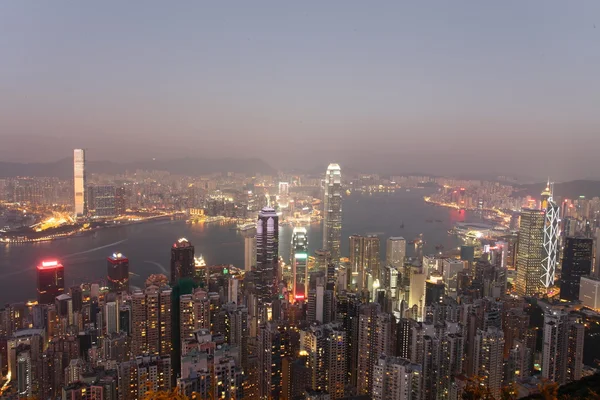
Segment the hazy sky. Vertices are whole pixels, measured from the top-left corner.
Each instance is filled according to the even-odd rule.
[[[92,160],[180,156],[259,156],[277,167],[319,165],[330,160],[362,168],[393,167],[402,172],[493,172],[541,177],[550,174],[558,179],[600,176],[597,170],[600,141],[600,1],[459,1],[211,1],[22,1],[0,1],[0,161],[53,160],[71,155],[72,147],[86,147]]]

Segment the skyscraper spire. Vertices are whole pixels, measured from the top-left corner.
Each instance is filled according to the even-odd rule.
[[[341,231],[342,217],[342,199],[341,176],[341,167],[337,164],[330,164],[327,169],[325,180],[325,187],[323,217],[323,245],[324,249],[330,251],[331,257],[334,262],[338,264],[340,257]]]

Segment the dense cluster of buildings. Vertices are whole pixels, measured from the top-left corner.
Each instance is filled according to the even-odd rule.
[[[141,289],[129,285],[130,259],[118,252],[106,259],[106,286],[84,283],[66,288],[61,260],[46,260],[37,267],[37,302],[9,304],[0,311],[0,371],[5,383],[1,390],[6,398],[129,400],[142,398],[148,391],[173,390],[203,398],[242,399],[378,399],[411,400],[458,399],[475,386],[483,388],[496,399],[507,389],[519,398],[534,393],[542,379],[563,384],[582,378],[584,329],[579,298],[590,309],[600,309],[600,282],[593,277],[594,239],[582,236],[582,227],[565,227],[550,187],[542,195],[541,205],[521,210],[518,236],[514,240],[489,242],[479,248],[464,245],[458,258],[438,255],[407,255],[407,240],[398,236],[381,241],[379,236],[358,234],[341,239],[343,187],[340,165],[330,164],[322,181],[323,248],[308,254],[308,230],[298,225],[293,230],[289,268],[281,261],[279,246],[280,206],[268,199],[255,214],[255,228],[244,232],[245,262],[243,268],[204,265],[196,256],[193,244],[181,237],[170,247],[170,275],[150,275]],[[86,195],[85,172],[77,173],[85,154],[75,152],[75,209],[78,215],[116,207],[109,186],[94,186],[94,194]],[[288,183],[278,185],[281,203],[292,204]],[[553,293],[559,281],[561,303]],[[542,312],[542,323],[534,321],[535,312]],[[348,248],[349,258],[341,258],[343,247]],[[361,177],[367,184],[372,177]]]

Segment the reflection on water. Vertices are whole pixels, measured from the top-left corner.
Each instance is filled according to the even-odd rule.
[[[228,264],[243,266],[244,244],[242,233],[232,229],[232,225],[216,223],[202,224],[188,224],[184,221],[160,221],[98,231],[95,237],[88,236],[41,243],[0,246],[0,303],[19,301],[35,297],[35,266],[44,259],[55,258],[62,260],[65,267],[65,282],[68,287],[82,281],[103,280],[106,274],[106,257],[114,252],[121,252],[130,259],[130,270],[135,274],[131,280],[132,285],[142,286],[147,275],[167,272],[170,264],[170,248],[173,242],[181,237],[186,237],[195,247],[197,253],[202,254],[209,265]],[[375,194],[370,196],[354,194],[344,198],[341,255],[348,256],[348,236],[355,234],[367,234],[375,232],[382,239],[381,258],[385,258],[385,239],[390,236],[404,236],[408,242],[422,233],[426,242],[424,249],[425,254],[434,252],[437,245],[449,248],[458,246],[458,240],[446,233],[456,222],[469,220],[470,214],[457,210],[426,205],[421,198],[429,193],[429,189],[391,194]],[[322,247],[322,233],[320,224],[307,225],[310,253]],[[280,254],[284,259],[289,260],[292,226],[281,226],[280,231]],[[415,246],[407,246],[410,256]]]

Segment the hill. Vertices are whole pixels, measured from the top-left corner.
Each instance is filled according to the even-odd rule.
[[[576,180],[572,181],[564,182],[554,184],[554,195],[558,198],[565,198],[574,199],[584,195],[587,198],[600,197],[600,181],[586,180]],[[520,185],[518,191],[514,194],[517,196],[525,196],[530,195],[534,197],[539,197],[540,193],[545,189],[547,183],[535,183],[537,184]]]
[[[151,170],[166,171],[174,174],[196,176],[204,174],[232,172],[236,173],[261,174],[275,174],[276,170],[262,160],[254,158],[242,159],[225,158],[221,159],[199,158],[182,158],[166,160],[152,160],[123,163],[118,163],[106,161],[86,161],[87,171],[91,173],[115,174],[139,170]],[[26,163],[0,162],[0,177],[30,176],[35,177],[57,177],[61,179],[70,179],[73,175],[73,159],[67,158],[55,162],[43,163]]]

